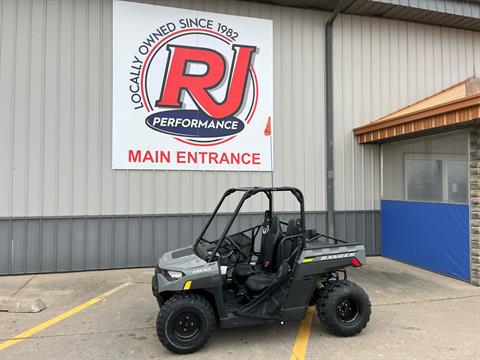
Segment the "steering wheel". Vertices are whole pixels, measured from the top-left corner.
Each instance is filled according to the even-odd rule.
[[[229,236],[227,236],[223,239],[231,246],[231,250],[235,253],[239,255],[235,262],[236,264],[241,258],[245,259],[249,258],[248,257],[243,251],[239,245]]]

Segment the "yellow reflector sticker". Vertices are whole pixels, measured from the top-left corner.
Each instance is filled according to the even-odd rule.
[[[313,261],[314,260],[313,256],[312,258],[305,258],[303,261],[303,263],[308,263]]]
[[[186,281],[184,285],[183,290],[189,290],[191,286],[192,281],[188,280],[190,281]]]

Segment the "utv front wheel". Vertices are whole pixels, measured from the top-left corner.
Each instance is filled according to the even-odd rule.
[[[365,328],[370,318],[371,310],[371,305],[368,296],[360,286],[348,280],[336,280],[328,283],[321,293],[317,303],[317,314],[320,320],[326,329],[339,336],[354,336]]]
[[[195,352],[206,344],[214,328],[216,320],[215,315],[210,305],[206,299],[199,295],[186,293],[188,294],[175,295],[165,302],[161,308],[157,318],[156,327],[157,334],[162,344],[169,350],[176,353],[183,354]]]

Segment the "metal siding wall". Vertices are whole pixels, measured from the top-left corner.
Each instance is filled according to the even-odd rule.
[[[123,268],[131,267],[152,266],[158,257],[166,251],[191,244],[200,232],[208,215],[199,214],[189,215],[181,214],[164,215],[77,217],[66,218],[58,217],[27,218],[8,220],[0,220],[0,275],[11,274],[57,272]],[[368,255],[380,255],[380,213],[376,211],[364,212],[339,212],[335,214],[337,237],[353,242],[361,242],[365,244]],[[326,232],[326,212],[307,212],[306,217],[307,228],[314,228],[321,232]],[[239,220],[233,224],[232,231],[237,231],[262,222],[263,214],[259,213],[241,214]],[[221,214],[216,222],[212,224],[213,228],[208,235],[212,237],[219,237],[228,220],[228,215]],[[298,215],[290,212],[279,214],[284,221]]]
[[[179,171],[115,171],[111,170],[112,32],[112,1],[60,0],[0,0],[0,118],[0,217],[114,215],[164,213],[201,213],[212,209],[220,194],[228,187],[239,186],[271,185],[271,173]],[[274,28],[274,124],[274,185],[296,185],[305,191],[307,210],[324,210],[323,89],[323,50],[325,13],[235,1],[157,1],[156,4],[272,19]],[[291,198],[283,197],[276,202],[279,209],[290,210],[294,203]],[[247,211],[260,210],[259,204],[254,202]]]
[[[1,6],[0,77],[0,134],[0,216],[60,216],[167,213],[199,213],[211,210],[222,189],[239,185],[270,185],[270,174],[184,171],[111,171],[111,6],[111,1],[2,1]],[[395,21],[353,16],[340,16],[335,25],[335,88],[335,112],[336,210],[379,209],[379,151],[376,145],[357,146],[351,133],[352,128],[475,74],[480,77],[480,34],[471,32]],[[324,188],[324,143],[323,139],[324,25],[328,13],[240,2],[208,1],[159,1],[158,4],[274,19],[274,85],[277,90],[274,95],[275,128],[274,145],[274,185],[295,184],[305,191],[307,210],[320,211],[325,209]],[[282,198],[276,204],[286,211],[294,205],[292,199]],[[258,210],[260,204],[254,203],[248,210]]]
[[[345,239],[350,242],[360,242],[364,244],[366,249],[367,255],[381,255],[381,217],[379,211],[371,210],[373,211],[339,211],[335,213],[335,236],[340,239]]]
[[[211,211],[221,191],[232,186],[271,185],[269,173],[174,171],[111,171],[112,23],[112,1],[24,0],[0,0],[0,273],[49,272],[151,265],[157,256],[167,250],[190,243],[203,224],[204,215],[189,215]],[[379,152],[377,146],[357,146],[350,131],[354,127],[474,74],[480,77],[480,34],[386,20],[340,15],[335,25],[335,111],[336,209],[336,230],[340,237],[365,242],[368,254],[379,254],[379,216],[378,209],[379,189]],[[274,185],[293,184],[305,191],[309,222],[322,232],[325,228],[324,116],[324,25],[329,13],[233,1],[157,1],[158,4],[273,19],[274,35]],[[275,202],[278,210],[293,210],[294,199],[282,198]],[[239,222],[249,225],[257,215],[244,215]],[[251,212],[259,210],[260,201],[244,209]],[[231,209],[235,201],[226,204]]]
[[[480,33],[397,21],[346,15],[341,15],[334,24],[334,59],[337,65],[334,69],[335,167],[335,210],[362,210],[379,209],[380,189],[380,156],[379,145],[358,145],[352,134],[352,129],[434,93],[469,77],[480,74]]]
[[[447,0],[415,0],[374,0],[377,2],[408,7],[413,7],[430,11],[451,14],[468,17],[476,18],[480,18],[480,4],[471,1]]]

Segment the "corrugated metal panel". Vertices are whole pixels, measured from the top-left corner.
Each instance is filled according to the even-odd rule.
[[[426,1],[416,0],[376,0],[374,1],[387,4],[397,5],[405,7],[409,7],[432,11],[435,12],[440,12],[460,16],[471,17],[474,13],[479,11],[480,7],[479,3],[472,1],[446,0],[439,1],[437,0]]]
[[[341,12],[354,15],[379,17],[445,26],[477,31],[480,30],[480,4],[475,0],[471,1],[453,0],[358,0],[349,3],[338,0],[318,0],[314,1],[310,0],[252,0],[250,1],[260,2],[305,8],[310,8],[325,11],[334,11],[339,5],[343,7]]]
[[[415,9],[407,7],[397,6],[392,6],[380,16],[380,17],[414,22],[458,28],[477,31],[480,31],[480,20],[477,18],[473,18],[448,14],[437,12],[428,11],[420,9]],[[371,15],[367,13],[359,13],[359,15]]]
[[[221,191],[230,186],[271,184],[271,175],[262,173],[150,171],[111,171],[111,157],[111,3],[95,1],[3,1],[1,9],[0,109],[1,113],[0,216],[24,216],[91,215],[205,212],[212,208]],[[350,132],[353,127],[473,74],[474,64],[480,70],[480,36],[476,33],[361,17],[341,16],[335,26],[335,59],[343,65],[335,67],[337,192],[336,209],[378,209],[378,149],[374,147],[356,148]],[[323,91],[324,24],[327,13],[249,3],[214,1],[162,1],[161,4],[274,19],[274,70],[275,154],[274,184],[292,184],[304,189],[308,210],[323,210],[325,206],[324,192]],[[282,199],[276,203],[282,209],[292,208],[293,201]],[[256,203],[249,210],[258,208]]]
[[[111,163],[112,5],[110,1],[0,0],[0,217],[9,218],[0,222],[0,273],[46,272],[148,265],[162,252],[191,242],[204,220],[202,215],[187,215],[211,211],[222,190],[232,186],[270,185],[270,174],[255,173],[178,171],[111,171]],[[352,128],[473,75],[474,68],[480,77],[480,34],[394,21],[340,15],[335,25],[335,137],[337,233],[365,241],[371,254],[378,254],[377,215],[380,184],[379,146],[357,146],[351,132]],[[324,153],[324,28],[328,13],[233,1],[186,1],[156,1],[166,5],[273,19],[274,39],[275,185],[296,185],[305,191],[307,210],[315,211],[315,222],[319,230],[324,229],[325,190]],[[280,210],[293,210],[294,199],[280,198],[275,205]],[[247,211],[259,211],[258,202],[246,207]],[[229,209],[236,203],[233,199],[227,203]],[[343,210],[359,210],[353,214]]]
[[[179,247],[191,245],[200,231],[206,219],[206,215],[196,214],[191,215],[179,214],[165,215],[76,217],[70,218],[64,217],[21,218],[0,220],[0,275],[13,274],[74,271],[148,266],[152,266],[161,254]],[[340,212],[336,214],[337,237],[353,242],[362,242],[366,245],[367,255],[380,255],[380,213],[376,211],[364,212]],[[325,232],[327,215],[323,212],[306,213],[306,223],[308,228],[314,228],[321,232]],[[231,230],[237,231],[262,222],[263,214],[242,214]],[[220,214],[218,220],[212,224],[213,230],[207,236],[213,238],[218,237],[228,220],[228,216]],[[299,214],[283,213],[281,217],[286,220]]]
[[[364,244],[366,249],[367,255],[381,255],[381,216],[380,211],[340,211],[335,213],[335,236],[340,239],[345,239],[351,242],[360,242]]]
[[[111,119],[112,1],[25,0],[1,1],[0,67],[0,216],[53,216],[170,213],[199,213],[211,210],[222,191],[231,186],[271,185],[271,175],[267,173],[176,171],[111,171]],[[307,210],[325,210],[324,189],[323,110],[323,79],[324,23],[327,15],[319,12],[242,2],[208,1],[157,1],[158,4],[274,19],[274,123],[274,157],[275,169],[273,180],[275,185],[295,185],[305,191]],[[289,197],[277,200],[278,209],[291,210],[294,203]],[[259,209],[258,202],[247,210]]]
[[[378,145],[355,145],[352,129],[458,82],[479,73],[480,51],[480,33],[388,20],[346,15],[340,15],[334,26],[334,60],[339,65],[334,68],[335,126],[335,177],[336,185],[335,202],[336,210],[379,209],[380,175],[380,154]]]

